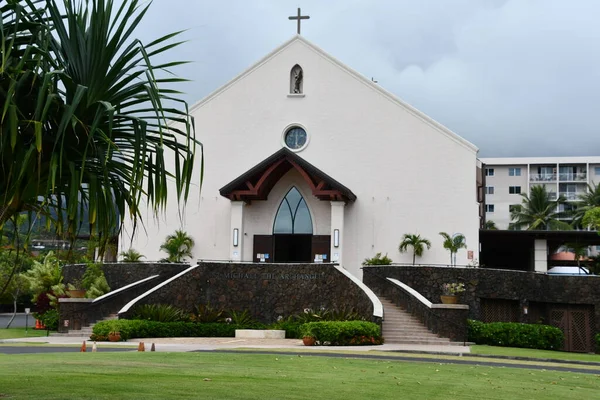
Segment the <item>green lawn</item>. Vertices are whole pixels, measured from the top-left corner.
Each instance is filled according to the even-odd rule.
[[[600,390],[600,377],[588,374],[457,365],[299,356],[208,353],[78,353],[19,355],[0,355],[0,398],[23,399],[175,399],[179,398],[258,399],[371,399],[483,399],[587,399],[596,398]]]
[[[0,331],[0,339],[24,338],[31,337],[38,337],[47,335],[47,331],[43,330],[36,330],[29,328],[26,335],[25,328],[12,328],[6,329],[2,328]]]
[[[488,355],[493,355],[515,357],[524,357],[542,359],[551,359],[560,360],[581,361],[596,362],[600,363],[600,355],[596,354],[574,353],[555,351],[528,349],[492,346],[478,345],[473,345],[471,348],[471,354]]]

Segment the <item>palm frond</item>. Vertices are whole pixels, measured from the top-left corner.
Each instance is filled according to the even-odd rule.
[[[131,217],[135,228],[141,217],[140,204],[144,200],[156,214],[165,209],[169,197],[167,181],[173,178],[177,202],[187,200],[197,157],[202,168],[201,144],[195,137],[194,123],[186,104],[170,86],[184,81],[165,69],[182,65],[184,61],[164,61],[165,56],[182,41],[171,42],[180,32],[168,34],[145,45],[133,36],[150,5],[134,0],[126,1],[116,8],[114,0],[66,0],[59,6],[56,1],[5,1],[3,3],[0,79],[1,118],[0,167],[5,178],[0,184],[0,224],[21,211],[34,208],[47,215],[56,215],[56,234],[73,239],[84,226],[105,243],[119,231],[126,217]],[[182,105],[181,111],[171,104]]]

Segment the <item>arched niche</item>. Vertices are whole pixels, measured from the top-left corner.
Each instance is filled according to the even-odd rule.
[[[297,64],[291,69],[290,76],[290,94],[303,94],[303,69]]]

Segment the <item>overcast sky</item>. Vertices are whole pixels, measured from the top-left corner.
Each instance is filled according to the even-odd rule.
[[[179,29],[189,29],[183,36],[188,42],[171,53],[171,59],[185,59],[194,62],[177,70],[178,74],[193,80],[186,88],[186,100],[193,104],[231,79],[295,34],[297,25],[286,17],[295,14],[298,6],[312,18],[302,24],[302,35],[341,61],[369,78],[374,77],[383,87],[450,128],[479,147],[481,157],[510,156],[555,156],[600,155],[599,129],[600,101],[600,0],[251,0],[155,0],[137,35],[146,41]]]

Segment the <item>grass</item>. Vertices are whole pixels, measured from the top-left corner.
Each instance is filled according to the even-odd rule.
[[[542,359],[567,360],[570,361],[581,361],[596,362],[600,363],[600,354],[573,353],[557,351],[516,348],[479,345],[473,345],[471,348],[471,353],[481,355],[492,355],[514,357],[522,357]]]
[[[0,331],[0,339],[24,338],[31,337],[38,337],[47,335],[47,330],[35,330],[31,328],[28,329],[27,334],[25,328],[14,328],[4,329],[3,327]]]
[[[0,347],[44,347],[61,348],[65,347],[70,348],[80,348],[82,344],[51,344],[43,342],[11,342],[9,343],[0,343]],[[138,349],[138,344],[125,345],[107,344],[103,343],[97,344],[99,350],[107,348],[117,348]],[[90,350],[94,342],[86,341],[88,350]]]
[[[298,356],[212,353],[135,353],[76,353],[21,355],[0,355],[0,396],[17,399],[136,399],[195,398],[260,399],[268,398],[289,399],[332,399],[341,398],[345,400],[370,398],[389,399],[405,398],[416,399],[512,399],[516,398],[539,399],[594,399],[600,389],[600,377],[588,374],[556,372],[552,371],[423,363]]]

